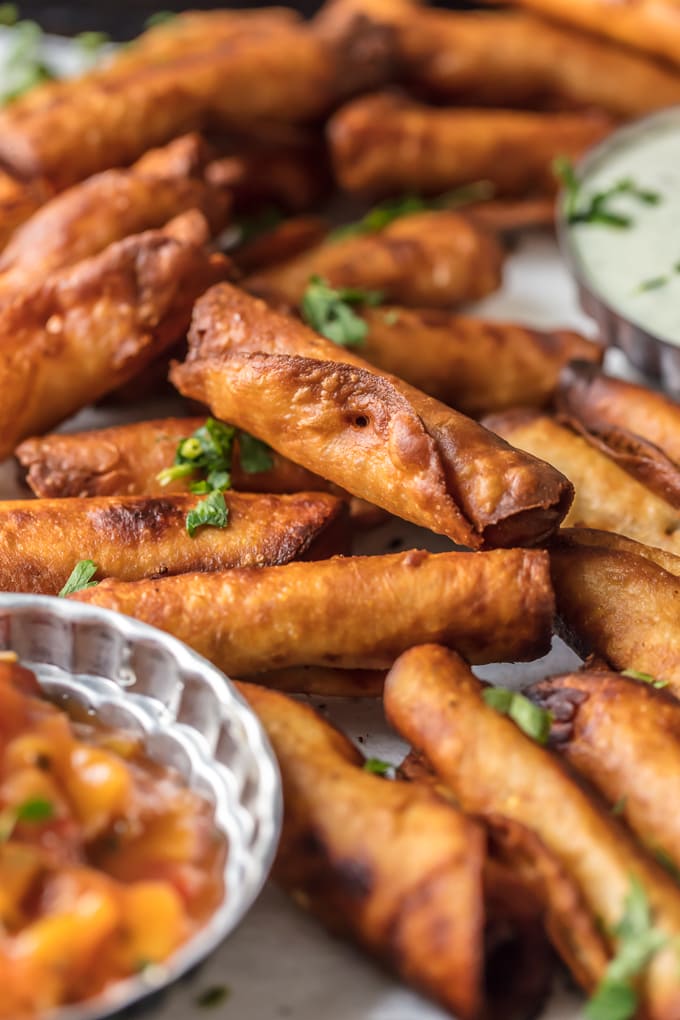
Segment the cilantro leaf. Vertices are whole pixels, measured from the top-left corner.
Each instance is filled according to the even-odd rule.
[[[655,205],[661,203],[661,194],[638,186],[632,178],[623,178],[607,189],[596,193],[589,197],[583,195],[582,184],[571,161],[562,155],[553,161],[553,172],[561,182],[565,190],[564,209],[568,224],[601,224],[617,228],[629,228],[633,222],[631,217],[611,208],[611,200],[617,196],[626,194],[647,205]],[[652,289],[665,283],[665,279],[658,278],[654,281],[649,281],[650,286],[643,289]]]
[[[210,526],[220,528],[226,527],[228,520],[228,510],[223,493],[219,490],[213,490],[187,514],[186,527],[189,536],[193,538],[197,530],[204,526]]]
[[[181,440],[177,447],[173,466],[162,470],[155,478],[162,485],[166,485],[173,481],[202,472],[206,477],[207,486],[200,482],[191,487],[191,491],[206,492],[216,488],[223,489],[231,489],[231,471],[234,441],[237,430],[232,426],[226,425],[209,417],[191,436]]]
[[[394,766],[391,764],[378,758],[372,757],[365,760],[363,766],[364,771],[374,775],[386,777],[394,772]]]
[[[78,562],[72,572],[65,584],[59,593],[59,597],[65,597],[73,593],[96,586],[98,582],[92,580],[98,568],[97,564],[93,560],[86,559]]]
[[[35,823],[41,823],[49,820],[53,818],[55,813],[54,806],[51,801],[44,798],[37,797],[26,801],[19,806],[16,810],[16,817],[18,822]]]
[[[340,346],[350,347],[363,345],[368,332],[368,324],[354,312],[354,306],[365,305],[378,305],[384,296],[378,291],[366,291],[355,288],[344,288],[334,289],[324,278],[314,275],[310,279],[302,300],[301,310],[304,320],[320,334]]]
[[[39,25],[35,21],[21,20],[11,27],[11,48],[5,60],[4,71],[5,85],[0,94],[0,104],[5,104],[19,97],[37,85],[54,77],[53,73],[42,60],[42,44],[43,34]]]
[[[644,672],[637,671],[632,669],[621,671],[621,676],[629,678],[646,683],[657,689],[662,689],[668,686],[668,681],[660,680],[655,679],[652,675]]]
[[[239,431],[238,435],[240,467],[248,474],[254,474],[268,471],[273,468],[274,462],[270,447],[260,440],[246,432]]]
[[[541,744],[546,744],[550,733],[552,718],[551,713],[537,705],[521,693],[502,687],[484,688],[482,695],[485,703],[500,713],[511,718],[525,734]]]
[[[159,26],[168,22],[177,17],[175,12],[167,10],[160,10],[160,11],[153,13],[147,17],[144,23],[144,28],[147,30]]]

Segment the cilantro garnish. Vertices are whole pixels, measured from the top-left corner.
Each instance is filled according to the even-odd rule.
[[[41,824],[52,819],[55,814],[54,805],[48,799],[36,797],[27,800],[16,807],[7,807],[0,812],[0,843],[5,842],[11,838],[18,823],[33,824]]]
[[[640,187],[630,178],[623,178],[607,189],[588,196],[583,195],[581,182],[570,160],[562,156],[555,159],[553,166],[554,174],[561,182],[565,190],[564,206],[566,219],[569,224],[599,224],[619,228],[629,228],[633,222],[631,217],[612,208],[611,200],[621,195],[629,195],[645,205],[657,205],[661,200],[661,195],[657,192]]]
[[[192,435],[180,441],[177,448],[173,465],[161,471],[155,478],[162,486],[178,479],[190,477],[203,473],[204,477],[191,483],[190,490],[195,493],[207,493],[215,490],[224,491],[231,488],[234,440],[238,437],[241,467],[247,474],[270,470],[274,464],[270,449],[266,444],[244,432],[209,417]]]
[[[98,568],[97,564],[93,560],[86,559],[78,562],[74,568],[64,586],[59,593],[59,597],[65,597],[78,591],[96,586],[98,582],[92,580]]]
[[[269,471],[273,468],[274,462],[270,447],[262,441],[246,432],[239,431],[238,435],[239,453],[239,462],[242,470],[248,474],[255,474]]]
[[[324,279],[315,274],[310,279],[302,300],[301,310],[304,320],[317,332],[338,345],[346,347],[360,346],[364,344],[368,331],[368,325],[356,314],[354,307],[368,305],[374,306],[381,303],[383,296],[381,292],[364,290],[353,288],[334,288]]]
[[[53,79],[54,75],[50,69],[42,60],[42,30],[35,21],[23,20],[11,24],[11,48],[4,62],[4,75],[7,83],[0,93],[0,104],[5,104],[19,97],[42,82]],[[8,17],[12,16],[14,12],[8,11]]]
[[[144,28],[148,30],[166,23],[177,17],[176,13],[168,10],[160,10],[147,17],[144,23]]]
[[[623,915],[613,932],[617,940],[617,955],[611,960],[594,994],[587,1004],[585,1012],[588,1020],[628,1020],[635,1015],[638,1005],[638,995],[633,982],[643,971],[653,956],[668,943],[667,936],[653,926],[651,911],[644,888],[636,878],[632,877],[629,891],[625,901]]]
[[[662,689],[668,686],[668,681],[660,680],[655,679],[652,675],[647,673],[638,671],[632,669],[629,669],[622,671],[621,676],[629,678],[646,683],[657,689]]]
[[[371,774],[383,777],[387,777],[394,774],[394,766],[390,763],[375,757],[372,757],[365,760],[363,766],[363,770]]]
[[[546,744],[549,736],[552,719],[551,713],[537,705],[521,693],[502,687],[491,687],[483,689],[483,698],[485,703],[500,713],[511,718],[524,733],[541,744]]]
[[[223,492],[219,490],[213,490],[187,514],[186,523],[186,529],[190,537],[194,537],[197,530],[205,525],[218,528],[225,528],[228,522],[228,511]]]

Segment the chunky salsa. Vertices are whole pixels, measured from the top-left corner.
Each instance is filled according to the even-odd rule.
[[[0,662],[0,989],[0,1019],[33,1018],[48,1009],[92,997],[116,981],[163,962],[205,923],[222,898],[226,841],[215,825],[211,804],[186,787],[177,773],[146,758],[140,738],[124,731],[107,728],[85,715],[83,721],[44,698],[34,675],[5,654]]]

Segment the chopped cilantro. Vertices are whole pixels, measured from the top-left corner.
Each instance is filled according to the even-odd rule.
[[[269,446],[260,440],[246,432],[239,431],[238,435],[239,451],[239,460],[242,470],[249,474],[255,474],[272,470],[274,463],[271,450]]]
[[[657,205],[661,200],[661,195],[657,192],[638,186],[632,178],[623,178],[607,189],[588,196],[583,195],[582,184],[570,160],[563,156],[556,158],[553,164],[554,175],[561,181],[565,191],[564,208],[568,224],[600,224],[618,228],[629,228],[633,222],[631,217],[615,210],[611,206],[611,200],[621,195],[628,195],[646,205]]]
[[[638,671],[631,669],[622,671],[621,675],[625,677],[646,683],[657,689],[662,689],[668,686],[668,681],[658,680],[648,673]]]
[[[490,687],[483,690],[483,696],[485,703],[500,713],[511,718],[525,734],[541,744],[546,744],[550,733],[552,717],[550,712],[538,706],[521,693],[502,687]]]
[[[394,773],[394,766],[388,762],[374,757],[372,757],[365,760],[363,766],[363,770],[371,774],[383,777],[386,777]]]
[[[364,345],[368,331],[367,323],[354,311],[355,306],[380,304],[383,296],[381,292],[347,288],[335,289],[324,279],[315,274],[310,280],[302,300],[302,314],[305,321],[320,334],[340,346],[350,347]]]
[[[59,593],[59,597],[65,597],[78,591],[90,588],[96,586],[98,582],[92,580],[98,568],[97,564],[93,560],[86,559],[78,562],[74,568],[64,586]]]
[[[176,13],[168,10],[160,10],[147,17],[144,23],[144,28],[148,30],[166,23],[177,17]]]
[[[0,811],[0,843],[5,842],[11,838],[18,823],[31,824],[40,824],[53,818],[55,813],[53,804],[45,798],[36,797],[28,800],[16,807],[9,806]]]
[[[219,490],[213,490],[187,514],[186,523],[186,529],[190,537],[194,537],[197,530],[205,525],[218,528],[225,528],[228,522],[228,510],[223,493]]]

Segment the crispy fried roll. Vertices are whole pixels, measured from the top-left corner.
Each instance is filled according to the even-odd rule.
[[[0,258],[0,299],[4,299],[38,279],[43,279],[50,273],[98,253],[114,242],[148,229],[161,227],[176,216],[190,209],[198,209],[204,214],[213,234],[225,225],[229,207],[229,197],[226,191],[208,183],[202,176],[198,156],[202,143],[196,136],[179,141],[196,149],[198,168],[192,173],[173,173],[172,164],[162,173],[162,153],[155,162],[157,170],[110,170],[89,178],[47,202],[17,230]],[[166,148],[177,147],[177,141]]]
[[[675,693],[680,693],[680,557],[611,535],[579,529],[567,529],[558,535],[551,548],[551,568],[561,634],[582,654],[596,653],[616,669],[634,669],[669,683]]]
[[[611,673],[591,673],[581,672],[549,679],[534,685],[527,693],[552,714],[551,740],[556,749],[614,806],[642,842],[663,862],[667,859],[680,870],[680,821],[676,812],[668,807],[677,803],[680,783],[680,701],[647,683]]]
[[[412,984],[462,1018],[479,1018],[484,1000],[485,936],[493,943],[495,929],[506,913],[498,895],[488,895],[496,874],[489,873],[485,835],[481,827],[426,788],[410,783],[386,781],[362,770],[363,757],[347,739],[308,707],[276,693],[248,684],[237,685],[259,717],[273,745],[282,774],[284,799],[284,825],[274,872],[275,879],[334,932],[354,940]],[[500,995],[507,1020],[517,1016],[512,976]],[[511,972],[521,977],[518,966]]]
[[[594,365],[578,360],[563,370],[557,396],[557,406],[564,415],[579,422],[623,467],[676,506],[680,505],[680,406],[662,393],[606,375]]]
[[[614,930],[623,917],[632,879],[640,882],[652,910],[655,926],[667,936],[670,942],[651,958],[640,985],[648,1016],[665,1020],[680,1010],[680,975],[672,942],[680,933],[680,891],[663,870],[652,862],[550,752],[525,735],[514,722],[483,702],[482,686],[456,654],[436,646],[426,646],[406,652],[393,667],[386,682],[385,705],[388,717],[409,742],[424,752],[442,781],[450,787],[463,809],[484,815],[501,813],[533,830],[578,884],[591,914],[601,923],[614,953],[619,942]],[[580,979],[589,991],[601,976],[595,959],[592,970],[585,959]]]
[[[440,108],[428,107],[392,94],[378,94],[353,100],[330,118],[328,132],[334,169],[340,185],[347,190],[387,195],[410,191],[434,194],[471,182],[486,180],[493,184],[499,196],[519,196],[538,193],[553,194],[557,188],[551,164],[558,155],[576,158],[607,134],[613,124],[604,115],[571,113],[540,114],[500,110]]]
[[[258,436],[295,461],[327,478],[361,498],[469,546],[531,544],[552,531],[566,511],[571,495],[567,481],[553,469],[498,442],[486,430],[394,377],[378,373],[359,357],[312,332],[296,320],[278,314],[233,286],[214,287],[196,304],[188,361],[172,370],[172,380],[181,392],[210,406],[216,415]]]
[[[186,329],[194,300],[212,283],[227,276],[227,264],[221,256],[209,255],[202,245],[206,238],[206,223],[199,213],[187,213],[163,230],[134,235],[105,249],[102,253],[52,275],[0,310],[0,458],[8,455],[23,437],[47,430],[136,374],[176,341]]]
[[[549,648],[553,606],[546,553],[541,551],[503,550],[474,554],[460,552],[435,554],[413,550],[395,555],[339,558],[311,564],[288,564],[285,569],[239,570],[130,584],[108,582],[79,595],[84,600],[143,619],[179,637],[226,671],[237,676],[301,665],[385,670],[404,649],[428,639],[458,648],[472,662],[507,661],[538,657]]]
[[[439,100],[498,106],[543,107],[547,104],[572,107],[598,107],[618,117],[634,117],[680,102],[680,77],[672,70],[611,43],[515,10],[496,13],[438,11],[392,0],[339,0],[325,6],[316,20],[317,31],[337,42],[360,32],[365,25],[392,31],[403,80]]]
[[[77,562],[89,558],[98,565],[97,577],[113,577],[128,581],[160,575],[284,563],[307,552],[313,542],[326,538],[324,532],[340,529],[345,511],[342,502],[322,492],[283,496],[250,495],[230,492],[225,494],[228,515],[226,527],[200,527],[191,538],[186,529],[186,516],[203,497],[177,494],[165,497],[108,497],[85,499],[6,501],[0,502],[0,590],[56,594],[62,588]]]
[[[248,290],[295,306],[299,304],[313,275],[319,275],[336,287],[354,287],[382,291],[387,299],[401,304],[425,307],[448,307],[481,298],[497,289],[501,283],[502,251],[493,236],[455,212],[426,212],[399,218],[378,233],[325,242],[286,262],[249,277],[244,285]]]
[[[313,666],[285,668],[250,675],[249,682],[287,693],[324,697],[362,698],[366,697],[377,698],[382,694],[386,672],[382,670],[358,670]]]
[[[680,514],[674,506],[637,480],[594,444],[568,427],[544,415],[524,410],[486,418],[485,424],[514,445],[548,461],[567,476],[575,487],[575,498],[564,524],[617,532],[641,542],[673,552],[680,552]]]
[[[593,33],[607,37],[632,47],[669,60],[675,64],[680,64],[680,10],[675,0],[635,0],[631,2],[617,3],[613,10],[611,0],[519,0],[520,4],[548,16]]]
[[[0,251],[11,237],[16,228],[33,214],[51,195],[51,190],[47,184],[37,179],[28,183],[17,179],[5,171],[0,171]]]
[[[412,310],[394,307],[366,308],[361,314],[370,329],[360,352],[370,363],[407,381],[412,385],[467,414],[477,416],[518,406],[544,406],[552,398],[561,368],[574,357],[587,358],[600,364],[603,352],[601,347],[576,333],[567,331],[542,332],[514,324],[461,316],[438,310]]]

